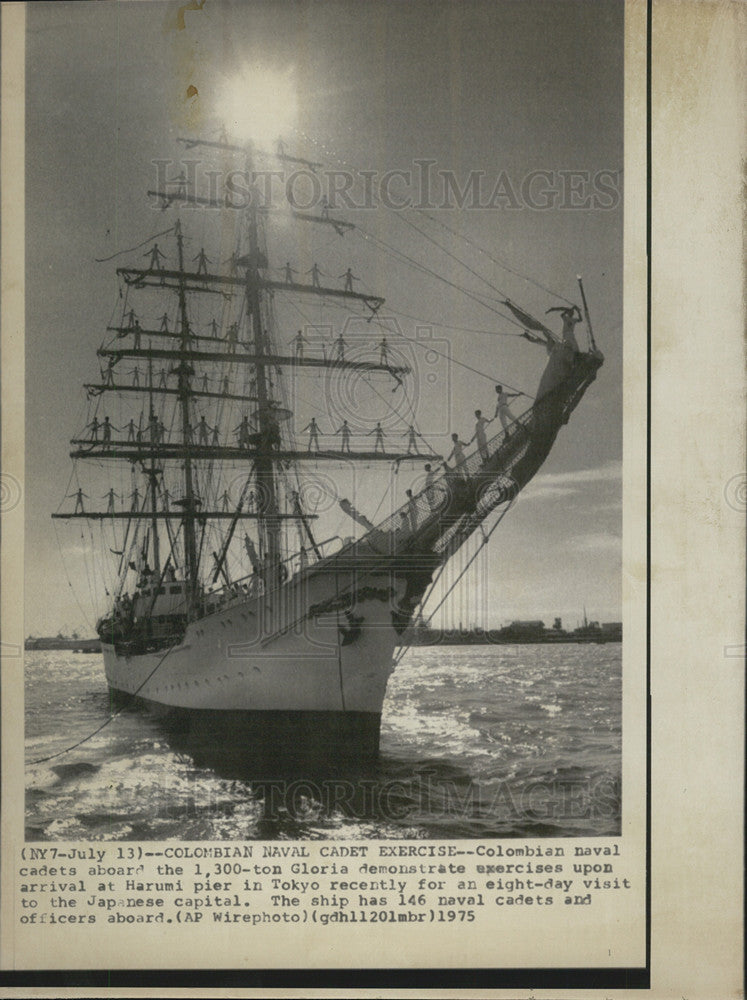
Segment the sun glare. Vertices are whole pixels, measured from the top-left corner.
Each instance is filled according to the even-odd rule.
[[[239,140],[270,143],[277,139],[295,122],[297,114],[297,98],[292,69],[284,72],[264,70],[257,66],[247,65],[238,75],[227,81],[220,96],[219,109],[227,130]]]

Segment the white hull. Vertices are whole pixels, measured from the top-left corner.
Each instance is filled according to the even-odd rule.
[[[340,712],[380,714],[393,661],[394,651],[400,640],[392,621],[392,609],[404,585],[395,579],[396,595],[384,596],[392,581],[388,574],[370,582],[379,594],[360,598],[351,612],[362,626],[350,632],[350,620],[342,610],[311,614],[303,610],[335,594],[333,578],[323,576],[294,581],[268,598],[269,606],[263,623],[263,598],[243,599],[189,625],[182,643],[174,647],[132,656],[118,654],[112,644],[102,643],[108,687],[173,709],[251,712]]]

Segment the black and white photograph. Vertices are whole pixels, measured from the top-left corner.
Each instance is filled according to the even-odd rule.
[[[253,995],[395,995],[572,996],[705,1000],[741,996],[745,580],[744,293],[744,4],[731,0],[60,0],[0,4],[0,655],[1,661],[0,988],[58,996],[130,990]]]
[[[208,3],[33,4],[27,11],[26,182],[26,603],[25,618],[26,836],[29,841],[589,837],[621,834],[622,524],[623,3],[618,0],[445,3]]]

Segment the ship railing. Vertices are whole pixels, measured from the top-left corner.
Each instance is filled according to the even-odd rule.
[[[274,587],[267,587],[261,575],[255,571],[207,592],[205,596],[205,610],[209,614],[244,601],[248,598],[260,596]],[[278,563],[288,572],[281,572],[283,584],[320,561],[315,552],[313,546],[308,546],[303,557],[300,552],[293,553]],[[329,555],[324,551],[335,542],[343,543],[342,537],[336,534],[322,541],[316,542],[316,548],[321,552],[321,561]]]

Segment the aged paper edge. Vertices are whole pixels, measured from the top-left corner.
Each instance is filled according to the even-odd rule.
[[[653,9],[653,112],[652,491],[652,688],[653,703],[652,988],[653,997],[736,995],[741,982],[741,766],[743,686],[740,647],[744,609],[743,513],[733,480],[744,470],[744,437],[733,430],[743,425],[744,372],[741,227],[739,192],[740,106],[744,68],[737,42],[743,15],[738,3],[691,4],[684,0],[658,0]],[[12,261],[23,261],[23,103],[11,86],[23,72],[23,45],[8,39],[22,22],[21,6],[3,7],[3,449],[3,469],[22,474],[23,267],[11,271]],[[12,842],[22,740],[22,680],[18,662],[3,660],[3,841]],[[9,593],[7,581],[17,580],[22,544],[22,505],[3,517],[3,641],[16,639],[7,622],[22,621],[20,587]],[[526,991],[468,990],[472,996],[526,996]],[[351,995],[351,991],[304,989],[302,995]],[[300,995],[282,990],[248,990],[246,995]],[[533,996],[575,996],[579,991],[538,991]],[[5,435],[20,414],[11,452]],[[638,991],[604,991],[584,995],[636,995]],[[239,995],[237,991],[199,991],[200,995]],[[463,991],[438,990],[429,995],[454,997]],[[77,990],[74,995],[101,996],[101,990]],[[386,991],[365,989],[359,995],[378,996]],[[626,184],[626,216],[633,193]],[[35,995],[63,995],[61,987]],[[684,155],[687,181],[679,180]],[[631,15],[644,6],[631,2]]]

